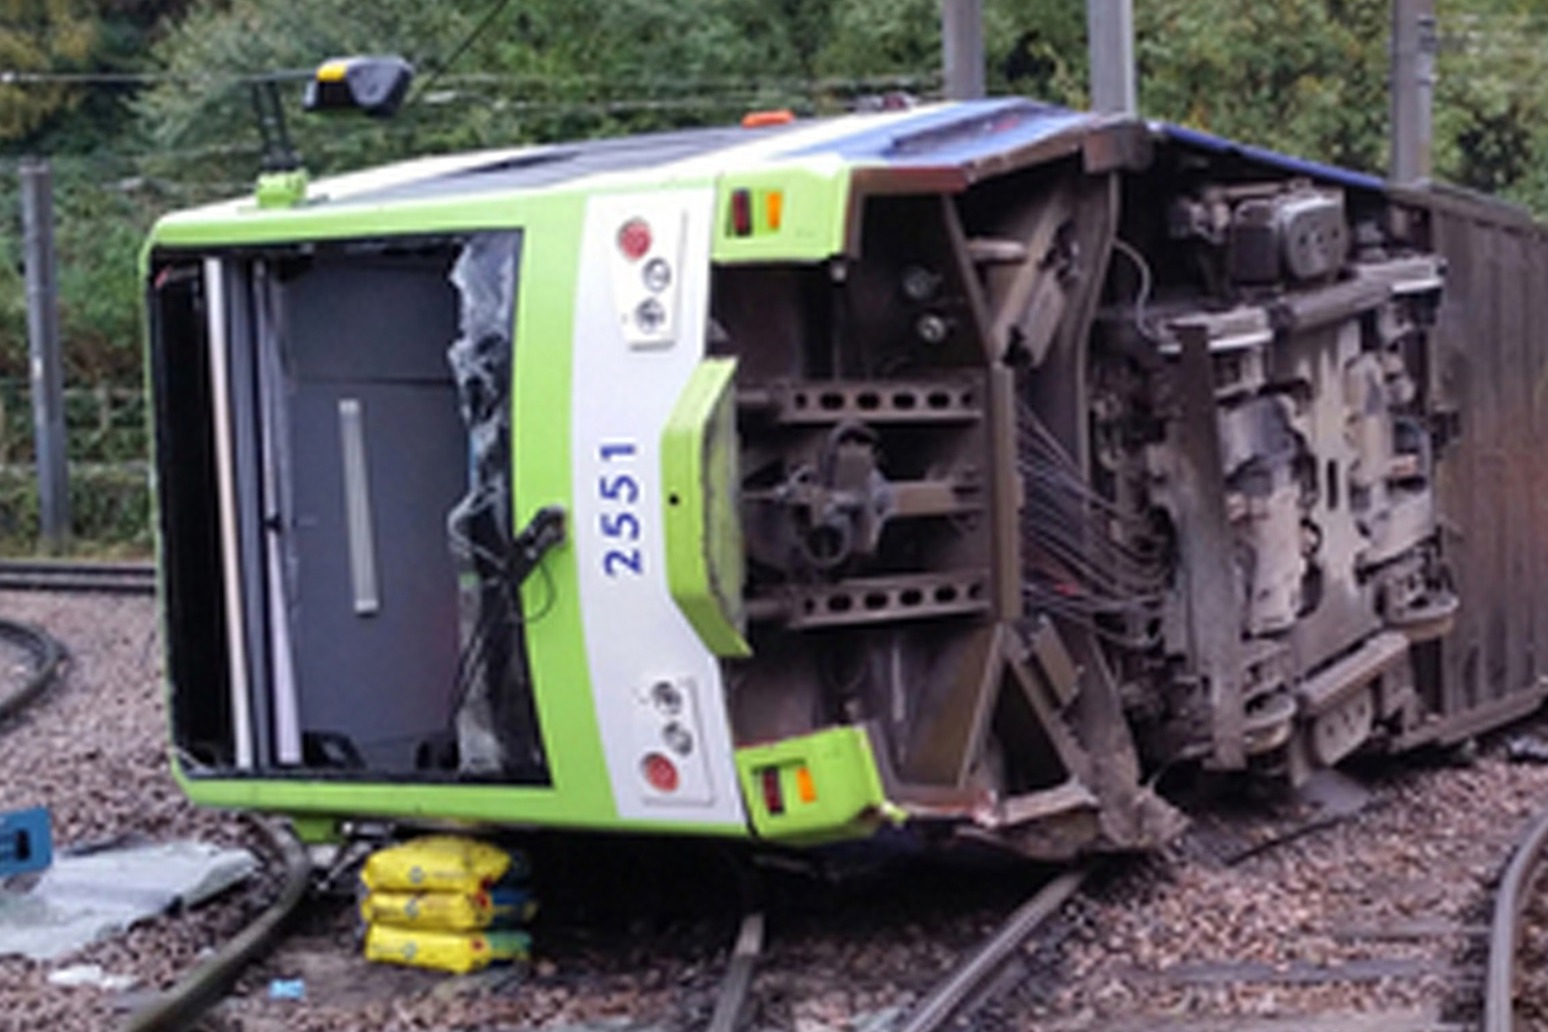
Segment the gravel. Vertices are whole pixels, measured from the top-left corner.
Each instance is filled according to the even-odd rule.
[[[195,809],[185,801],[169,773],[158,674],[159,657],[153,604],[147,598],[0,593],[0,616],[39,626],[61,641],[71,654],[63,676],[45,695],[0,730],[0,811],[42,805],[50,809],[56,851],[140,838],[157,841],[188,838],[258,850],[259,842],[249,825],[229,815]],[[217,902],[182,915],[157,917],[110,941],[100,942],[52,963],[0,957],[0,1030],[94,1030],[114,1027],[137,998],[87,987],[55,987],[45,981],[50,971],[78,964],[98,964],[107,974],[132,976],[142,998],[146,990],[167,986],[209,945],[236,932],[262,905],[269,886],[262,877]],[[22,653],[8,653],[6,691],[20,683]]]
[[[1162,1029],[1185,1017],[1192,1028],[1240,1018],[1275,1019],[1274,1027],[1308,1028],[1331,1015],[1390,1014],[1390,1027],[1475,1029],[1480,1019],[1482,980],[1495,883],[1520,833],[1548,801],[1548,767],[1508,762],[1502,743],[1494,742],[1471,765],[1384,765],[1363,771],[1372,801],[1355,816],[1236,863],[1228,862],[1256,840],[1291,829],[1311,817],[1288,806],[1201,818],[1187,837],[1156,856],[1129,865],[1065,913],[1062,947],[1052,965],[1015,998],[1013,1027],[1059,1032],[1068,1028]]]
[[[1492,888],[1517,834],[1548,801],[1548,765],[1509,762],[1503,740],[1485,743],[1472,764],[1369,765],[1356,772],[1371,798],[1361,811],[1338,821],[1293,800],[1214,798],[1192,804],[1197,818],[1189,835],[1157,855],[1109,862],[1093,886],[1027,946],[1028,977],[985,1018],[983,1027],[1027,1030],[1322,1029],[1328,1015],[1364,1015],[1372,1029],[1476,1028]],[[744,856],[718,844],[542,836],[530,839],[541,899],[534,964],[460,978],[363,962],[349,893],[314,899],[282,948],[249,971],[202,1026],[210,1032],[365,1029],[685,1029],[705,1026],[751,881],[736,874]],[[168,775],[154,605],[145,598],[0,593],[0,614],[43,626],[69,646],[73,658],[63,682],[0,733],[0,809],[48,804],[61,847],[134,836],[158,840],[185,837],[262,849],[245,820],[189,806]],[[898,863],[862,879],[836,883],[765,863],[761,885],[769,938],[751,985],[748,1028],[879,1032],[1038,886],[1038,871]],[[278,886],[272,872],[226,898],[189,912],[149,920],[127,934],[50,963],[0,958],[0,1029],[111,1029],[149,991],[166,987],[264,907]],[[49,971],[86,962],[137,980],[128,993],[47,984]],[[300,978],[304,999],[270,999],[272,981]],[[1548,913],[1528,947],[1548,957]],[[1548,1014],[1548,983],[1536,998],[1522,1013]],[[1323,817],[1314,830],[1273,845]],[[1526,729],[1548,740],[1548,723]]]

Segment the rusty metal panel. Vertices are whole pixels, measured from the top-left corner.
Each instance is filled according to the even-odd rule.
[[[1473,239],[1469,292],[1474,299],[1470,337],[1466,342],[1473,369],[1467,407],[1472,422],[1463,444],[1474,477],[1465,534],[1473,544],[1470,578],[1473,584],[1471,645],[1464,674],[1469,707],[1485,705],[1492,697],[1491,685],[1499,665],[1503,626],[1496,597],[1501,588],[1500,478],[1504,471],[1500,445],[1503,415],[1498,394],[1498,347],[1500,324],[1496,290],[1495,234],[1491,227],[1473,226],[1468,230]]]
[[[1548,574],[1548,395],[1548,244],[1508,212],[1495,212],[1442,197],[1431,207],[1433,245],[1449,261],[1446,296],[1436,331],[1435,363],[1430,379],[1437,407],[1459,412],[1461,433],[1441,454],[1436,476],[1446,555],[1462,599],[1454,632],[1444,644],[1443,716],[1449,725],[1472,726],[1472,715],[1508,704],[1507,699],[1536,693],[1543,670],[1542,649],[1548,642],[1548,606],[1536,597]]]
[[[967,780],[971,765],[978,756],[1004,674],[1003,639],[1006,630],[1000,624],[977,628],[955,652],[954,661],[932,688],[927,720],[919,721],[903,758],[900,773],[908,782],[960,788]]]
[[[1394,199],[1427,207],[1438,216],[1443,215],[1471,227],[1481,226],[1490,228],[1513,227],[1526,231],[1539,230],[1529,210],[1512,202],[1453,185],[1437,182],[1418,190],[1398,186],[1389,188],[1388,192]]]
[[[1500,322],[1497,372],[1498,396],[1504,418],[1500,446],[1505,472],[1500,479],[1502,531],[1500,539],[1502,584],[1500,620],[1503,656],[1496,656],[1496,667],[1504,677],[1490,686],[1497,698],[1517,691],[1531,682],[1527,664],[1530,628],[1531,587],[1526,578],[1526,561],[1534,545],[1527,533],[1527,478],[1522,475],[1527,468],[1528,395],[1526,387],[1529,383],[1524,343],[1527,331],[1525,319],[1525,251],[1520,233],[1508,231],[1497,233],[1496,276]]]
[[[1462,601],[1453,633],[1444,645],[1441,709],[1447,715],[1468,710],[1476,684],[1480,644],[1478,640],[1479,614],[1476,602],[1486,583],[1479,553],[1478,521],[1474,511],[1475,468],[1470,456],[1479,446],[1479,433],[1485,421],[1474,396],[1475,369],[1472,342],[1481,336],[1477,308],[1487,312],[1488,304],[1478,304],[1474,251],[1476,238],[1465,218],[1436,212],[1434,244],[1449,262],[1446,296],[1435,333],[1439,383],[1455,405],[1461,421],[1461,436],[1449,446],[1437,468],[1437,489],[1445,549]]]
[[[1457,458],[1469,467],[1468,497],[1464,498],[1461,537],[1468,546],[1461,556],[1466,575],[1461,666],[1461,711],[1485,704],[1488,699],[1490,596],[1497,580],[1494,575],[1495,540],[1490,517],[1495,508],[1490,485],[1498,473],[1488,465],[1498,439],[1500,420],[1494,404],[1494,371],[1490,357],[1497,332],[1489,269],[1490,233],[1464,223],[1469,258],[1464,287],[1468,296],[1468,323],[1465,336],[1457,343],[1468,352],[1466,386],[1463,395],[1463,434]]]
[[[1483,617],[1481,676],[1478,703],[1498,700],[1506,677],[1508,642],[1506,608],[1508,535],[1505,482],[1510,472],[1507,450],[1511,427],[1504,386],[1504,282],[1502,235],[1492,228],[1478,228],[1483,259],[1475,271],[1481,273],[1480,293],[1487,297],[1488,326],[1480,346],[1475,342],[1479,372],[1476,407],[1488,415],[1480,421],[1479,449],[1474,453],[1477,498],[1475,535],[1481,539],[1483,568],[1487,579],[1477,605]]]
[[[1527,238],[1522,289],[1528,304],[1525,338],[1527,373],[1522,379],[1527,388],[1529,438],[1525,451],[1527,475],[1523,479],[1529,493],[1527,536],[1529,581],[1529,596],[1533,618],[1528,667],[1535,681],[1546,674],[1544,653],[1548,648],[1548,600],[1541,596],[1541,587],[1548,584],[1548,449],[1541,444],[1548,441],[1548,292],[1539,285],[1548,284],[1548,247],[1539,235]]]

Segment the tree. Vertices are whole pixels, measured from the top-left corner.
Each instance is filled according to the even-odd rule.
[[[931,82],[937,82],[940,63],[940,17],[939,0],[850,0],[835,7],[830,27],[830,35],[818,53],[817,66],[822,75],[838,78],[856,78],[929,75]]]
[[[96,39],[96,24],[91,11],[81,0],[0,0],[0,69],[18,73],[18,81],[0,85],[0,142],[16,141],[34,132],[51,118],[75,104],[80,98],[80,90],[64,82],[28,82],[25,74],[82,71],[91,55]]]
[[[1022,94],[1073,108],[1085,108],[1089,101],[1089,66],[1084,5],[1053,0],[988,0],[985,7],[985,37],[991,90]]]
[[[726,122],[756,107],[817,104],[806,81],[818,67],[835,6],[830,0],[784,0],[772,6],[750,0],[535,0],[476,8],[387,0],[365,7],[343,0],[233,0],[227,5],[198,6],[154,47],[155,67],[179,79],[156,86],[142,97],[137,108],[148,138],[163,158],[159,167],[231,181],[237,168],[254,168],[255,138],[248,106],[249,77],[284,69],[302,73],[330,55],[397,52],[419,68],[420,78],[402,112],[390,122],[290,120],[309,169],[322,172],[418,153]],[[285,88],[293,115],[300,85]]]
[[[1527,0],[1440,0],[1436,7],[1440,30],[1435,127],[1435,165],[1437,176],[1480,191],[1499,194],[1528,205],[1540,215],[1548,215],[1548,104],[1548,11]]]
[[[156,153],[149,167],[158,174],[210,179],[225,183],[250,180],[257,170],[258,132],[251,105],[255,78],[281,74],[292,129],[307,158],[317,167],[346,166],[402,152],[404,134],[378,122],[356,119],[331,121],[325,126],[295,117],[302,79],[324,59],[345,54],[398,52],[421,67],[449,47],[456,34],[471,27],[468,18],[452,5],[389,3],[361,5],[338,0],[236,0],[228,5],[197,5],[152,46],[149,65],[166,78],[140,96],[135,105],[149,145]]]
[[[1383,130],[1386,116],[1387,26],[1389,0],[1285,0],[1272,4],[1240,4],[1230,0],[1149,0],[1136,10],[1141,106],[1147,114],[1314,159],[1372,171],[1384,165]]]

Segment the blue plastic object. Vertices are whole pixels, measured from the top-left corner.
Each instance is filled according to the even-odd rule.
[[[47,807],[38,807],[0,814],[0,877],[47,869],[52,863],[51,817]]]
[[[305,1000],[305,983],[303,979],[272,979],[269,986],[269,998],[277,1000]]]

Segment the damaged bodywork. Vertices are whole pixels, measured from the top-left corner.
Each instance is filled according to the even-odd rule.
[[[1516,431],[1544,420],[1535,271],[1547,255],[1539,228],[1509,209],[1439,189],[1416,191],[1182,130],[1002,99],[754,129],[708,130],[455,158],[325,184],[293,210],[224,206],[165,220],[148,265],[172,723],[184,783],[198,799],[337,819],[354,814],[727,835],[813,845],[899,826],[935,845],[989,843],[1045,859],[1156,846],[1181,820],[1152,787],[1158,772],[1183,765],[1294,782],[1357,753],[1456,740],[1536,707],[1545,692],[1538,656],[1548,620],[1527,589],[1548,556],[1528,492],[1548,462]]]
[[[739,354],[744,526],[748,528],[753,655],[780,658],[746,668],[732,684],[733,720],[752,737],[789,735],[835,719],[867,721],[889,801],[950,836],[1001,840],[1039,857],[1152,846],[1177,830],[1179,817],[1147,788],[1147,774],[1182,762],[1296,781],[1359,750],[1409,744],[1438,732],[1432,657],[1459,608],[1436,510],[1440,401],[1430,386],[1447,261],[1430,250],[1420,214],[1397,208],[1374,181],[1267,156],[1256,162],[1211,139],[1107,123],[934,170],[941,193],[913,193],[920,171],[857,175],[845,255],[818,269],[723,268],[715,308],[726,351]],[[907,146],[914,161],[981,135],[1016,132],[1005,113]]]

